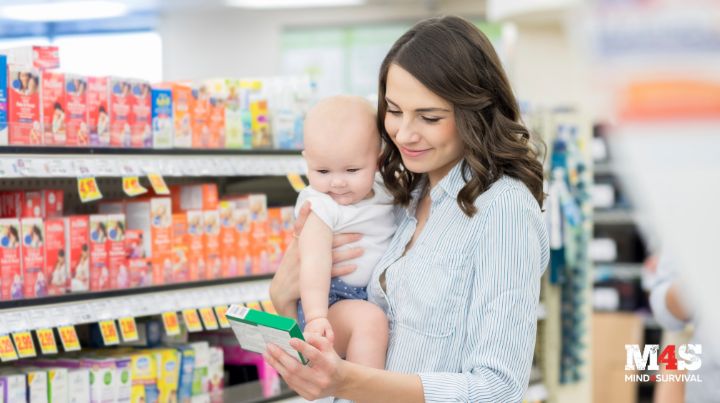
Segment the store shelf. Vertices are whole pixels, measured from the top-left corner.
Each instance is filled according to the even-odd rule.
[[[287,387],[285,383],[281,381],[281,389],[277,394],[267,397],[258,397],[262,395],[262,387],[260,381],[256,381],[225,387],[223,390],[223,402],[244,403],[266,403],[278,401],[298,396],[297,394]]]
[[[623,279],[641,279],[643,267],[641,263],[600,263],[595,266],[595,276],[596,280],[609,277]]]
[[[157,173],[170,177],[237,176],[281,176],[290,173],[306,173],[306,165],[299,151],[281,150],[194,150],[171,149],[167,150],[143,149],[17,147],[0,147],[0,178],[58,178],[91,175],[99,177],[115,177],[143,175],[149,173]]]
[[[54,297],[0,302],[0,335],[23,330],[31,330],[68,325],[77,325],[130,316],[137,317],[155,315],[170,311],[180,311],[184,309],[210,307],[255,301],[269,300],[269,285],[271,274],[259,277],[244,277],[175,284],[164,286],[142,287],[94,293],[71,294]]]
[[[633,225],[635,222],[633,214],[630,210],[610,210],[604,211],[600,210],[596,210],[593,217],[595,225]]]

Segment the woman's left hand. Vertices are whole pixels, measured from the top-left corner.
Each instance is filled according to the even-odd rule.
[[[297,339],[291,339],[290,344],[295,350],[299,352],[309,361],[308,365],[304,365],[275,345],[269,344],[266,352],[263,356],[268,363],[277,371],[291,388],[304,398],[312,401],[323,397],[334,396],[339,389],[343,378],[342,374],[345,362],[340,358],[327,338],[315,335],[307,335],[307,342]]]

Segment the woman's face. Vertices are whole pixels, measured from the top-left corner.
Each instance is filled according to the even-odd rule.
[[[405,167],[415,173],[427,173],[432,187],[443,178],[462,156],[463,144],[457,132],[453,105],[428,89],[406,70],[394,64],[389,69],[386,86],[386,95],[387,109],[384,120],[385,128],[393,142],[400,151]]]

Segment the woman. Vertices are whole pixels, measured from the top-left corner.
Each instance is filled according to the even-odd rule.
[[[491,43],[472,24],[456,16],[421,21],[395,42],[380,68],[378,125],[385,144],[379,167],[387,187],[402,210],[398,215],[398,229],[390,246],[376,268],[368,288],[369,300],[384,309],[390,324],[390,339],[385,371],[368,368],[341,360],[328,340],[310,335],[306,343],[295,339],[290,344],[311,361],[306,367],[275,346],[269,347],[265,358],[300,396],[311,399],[329,395],[356,401],[381,402],[520,401],[527,385],[534,346],[541,275],[548,261],[547,235],[542,216],[542,167],[531,144],[528,130],[520,124],[517,103]],[[292,247],[272,284],[271,295],[281,314],[291,314],[299,294],[294,279],[299,263]]]

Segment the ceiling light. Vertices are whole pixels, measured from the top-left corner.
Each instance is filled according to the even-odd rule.
[[[108,18],[121,16],[127,14],[129,8],[125,4],[112,1],[56,1],[41,3],[10,5],[0,7],[0,17],[9,19],[36,22],[82,20]]]
[[[251,9],[270,9],[293,8],[333,7],[353,6],[363,4],[366,0],[227,0],[226,4],[230,6]]]

